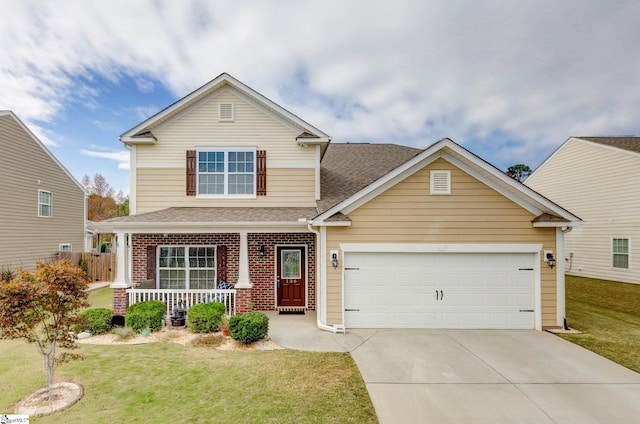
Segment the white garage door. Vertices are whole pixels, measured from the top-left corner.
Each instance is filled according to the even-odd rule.
[[[344,258],[344,270],[345,324],[346,328],[466,328],[489,329],[534,329],[534,254],[466,253],[357,253],[347,252]]]

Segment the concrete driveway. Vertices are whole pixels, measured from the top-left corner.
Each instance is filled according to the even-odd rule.
[[[296,349],[351,352],[363,377],[381,423],[640,423],[640,375],[589,351],[546,332],[506,330],[349,330],[345,336],[309,328],[313,320],[288,317],[280,319],[273,317],[270,323],[272,340],[284,346]]]

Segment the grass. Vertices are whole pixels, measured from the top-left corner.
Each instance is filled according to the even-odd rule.
[[[91,308],[104,308],[112,310],[113,308],[113,289],[107,286],[99,289],[90,291],[89,294],[89,299],[88,299],[91,304]]]
[[[84,385],[85,395],[77,405],[51,416],[32,420],[37,423],[179,422],[193,422],[294,423],[298,422],[375,423],[377,419],[363,381],[350,354],[306,352],[290,350],[262,351],[218,351],[205,347],[184,346],[172,343],[153,343],[141,345],[112,346],[84,345],[80,348],[87,358],[59,366],[56,372],[57,379],[74,381]],[[23,342],[2,340],[0,344],[0,381],[4,382],[0,395],[0,411],[9,412],[12,404],[45,384],[45,377],[40,358],[34,347]]]
[[[640,372],[640,309],[640,285],[615,282],[595,279],[566,276],[566,305],[568,325],[584,333],[579,335],[562,335],[562,337],[635,371]]]
[[[154,343],[139,345],[81,345],[80,350],[87,359],[60,365],[55,372],[56,380],[81,383],[85,391],[84,397],[71,408],[48,417],[32,418],[34,423],[108,423],[117,422],[232,423],[377,423],[376,414],[361,376],[350,354],[307,352],[291,350],[257,351],[218,351],[212,348],[216,340],[208,340],[202,343],[184,346],[174,343]],[[47,384],[41,358],[34,346],[22,341],[0,340],[0,413],[12,412],[11,405]],[[111,289],[93,291],[89,297],[93,307],[109,307]]]

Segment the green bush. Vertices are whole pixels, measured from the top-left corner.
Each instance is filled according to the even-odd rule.
[[[264,313],[258,312],[249,312],[249,313],[233,316],[229,321],[229,335],[234,339],[239,341],[244,344],[250,344],[264,338],[268,335],[268,318]]]
[[[225,313],[225,304],[218,302],[212,302],[208,303],[200,303],[193,306],[188,310],[188,326],[189,330],[195,333],[206,333],[219,331],[219,328],[222,317]]]
[[[112,310],[104,308],[94,308],[92,309],[88,309],[79,314],[79,317],[85,320],[85,322],[79,326],[78,331],[87,331],[93,334],[101,334],[105,333],[111,329]]]
[[[125,322],[127,327],[131,327],[135,331],[140,332],[147,328],[151,328],[152,331],[161,330],[163,323],[163,317],[166,311],[166,306],[162,301],[152,301],[140,302],[132,305],[127,308]]]

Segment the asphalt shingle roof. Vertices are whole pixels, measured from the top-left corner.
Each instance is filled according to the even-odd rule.
[[[196,223],[254,222],[297,222],[301,218],[311,219],[317,215],[316,208],[312,207],[264,207],[260,208],[256,207],[172,207],[165,209],[113,219],[109,222],[133,222],[181,223],[186,222]]]
[[[605,145],[639,153],[640,153],[640,137],[624,136],[619,137],[575,137],[577,138]]]
[[[319,212],[324,212],[357,192],[422,152],[420,149],[392,144],[348,144],[332,143],[328,147],[321,163],[321,186],[322,198],[318,203]]]

